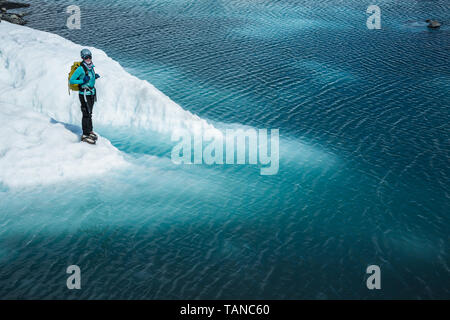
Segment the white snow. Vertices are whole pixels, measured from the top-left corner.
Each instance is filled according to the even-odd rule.
[[[17,187],[53,183],[64,180],[103,174],[113,169],[127,165],[124,155],[101,136],[95,147],[79,141],[81,118],[80,104],[77,93],[68,94],[67,85],[67,78],[70,67],[74,61],[79,61],[79,52],[83,47],[57,35],[11,24],[3,21],[0,26],[0,184],[10,187]],[[204,120],[183,109],[149,83],[131,75],[99,49],[88,47],[92,51],[96,72],[102,75],[97,82],[98,98],[93,114],[94,124],[103,124],[144,127],[162,133],[168,134],[180,128],[195,131],[213,127]]]
[[[16,105],[0,102],[0,162],[0,182],[9,187],[18,187],[54,183],[64,180],[91,177],[103,174],[114,168],[125,167],[127,163],[120,151],[113,147],[109,141],[101,137],[95,146],[80,142],[79,127],[57,122],[57,121],[39,113]]]
[[[60,121],[78,124],[81,118],[78,95],[73,93],[69,96],[67,86],[67,76],[74,61],[80,61],[79,52],[86,46],[79,45],[54,34],[8,23],[1,22],[0,30],[0,101],[8,102],[44,113]],[[98,100],[94,108],[94,115],[95,123],[104,124],[144,127],[162,133],[170,133],[179,128],[194,131],[213,127],[204,120],[183,109],[148,82],[131,75],[122,68],[119,63],[111,59],[101,50],[92,47],[88,47],[93,54],[93,61],[101,78],[97,80]]]

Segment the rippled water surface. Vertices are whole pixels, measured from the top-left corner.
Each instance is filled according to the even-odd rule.
[[[366,25],[368,1],[293,1],[211,1],[78,1],[82,11],[82,30],[67,30],[64,1],[33,1],[29,26],[61,35],[77,43],[100,48],[136,76],[149,81],[185,109],[221,127],[246,125],[258,128],[280,128],[280,172],[275,176],[261,176],[256,166],[175,166],[170,160],[171,141],[148,130],[97,125],[96,130],[126,154],[133,167],[95,179],[19,190],[0,189],[0,298],[143,298],[150,299],[243,298],[252,299],[347,298],[450,298],[449,245],[450,169],[449,113],[450,99],[450,5],[448,1],[378,1],[382,14],[382,30],[367,30]],[[382,291],[367,291],[365,268],[372,263],[382,267]],[[67,291],[65,268],[72,263],[82,268],[82,291]],[[445,22],[441,30],[427,30],[424,20],[431,17]]]

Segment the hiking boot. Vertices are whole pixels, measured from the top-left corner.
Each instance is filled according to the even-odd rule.
[[[89,135],[82,135],[81,140],[83,142],[89,143],[90,144],[94,144],[96,143],[94,139],[90,137],[92,136]]]
[[[96,135],[93,131],[89,134],[90,138],[91,138],[96,141],[98,138],[97,133]]]

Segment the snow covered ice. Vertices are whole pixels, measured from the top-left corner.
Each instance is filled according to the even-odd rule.
[[[55,120],[31,110],[12,104],[0,102],[0,134],[2,138],[0,142],[0,181],[7,186],[14,187],[57,182],[63,179],[74,179],[102,174],[113,168],[123,166],[127,164],[119,150],[113,147],[109,141],[100,137],[97,147],[80,142],[78,127],[60,123]]]
[[[67,86],[67,75],[73,62],[80,60],[79,53],[83,47],[57,35],[3,22],[0,26],[0,133],[0,183],[10,187],[38,184],[50,183],[66,179],[102,174],[113,168],[123,166],[127,163],[122,154],[105,139],[100,137],[96,146],[87,145],[79,142],[81,116],[78,93],[72,92],[69,96]],[[162,134],[169,134],[178,129],[193,131],[214,128],[204,120],[180,107],[148,82],[137,78],[128,73],[116,62],[99,49],[89,48],[92,52],[97,71],[102,77],[97,83],[98,99],[93,112],[94,131],[96,124],[139,127],[153,130]]]

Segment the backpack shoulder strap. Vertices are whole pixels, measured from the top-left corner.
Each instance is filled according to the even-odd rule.
[[[83,62],[81,62],[80,65],[83,69],[85,73],[85,75],[88,75],[88,70],[86,66],[85,66]],[[80,93],[82,90],[82,85],[80,84],[78,86],[79,88]]]
[[[85,75],[88,75],[88,71],[86,66],[85,66],[83,62],[81,62],[80,65],[83,69],[85,73]]]

